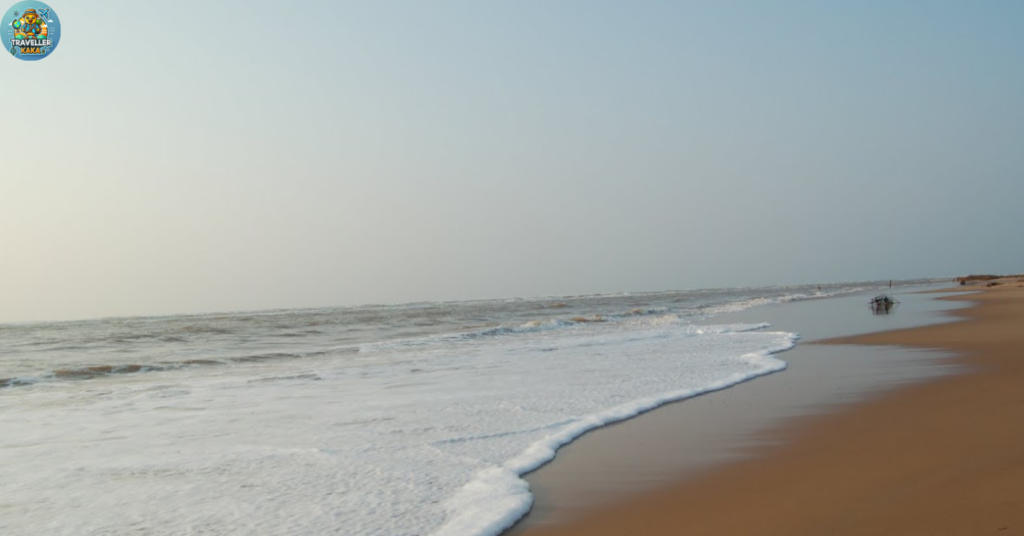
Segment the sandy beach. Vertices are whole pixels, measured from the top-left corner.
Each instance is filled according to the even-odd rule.
[[[975,304],[956,313],[968,321],[828,340],[824,344],[891,345],[950,350],[966,372],[900,388],[830,412],[791,419],[773,432],[780,445],[759,455],[724,464],[651,491],[639,492],[559,524],[530,527],[516,533],[539,536],[651,534],[721,535],[920,534],[1024,534],[1024,353],[1024,282],[1009,278],[992,287],[986,282],[965,287],[982,293],[943,298]]]

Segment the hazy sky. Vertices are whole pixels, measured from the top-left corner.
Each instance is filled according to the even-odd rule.
[[[901,278],[1024,271],[1024,1],[601,2],[597,1],[333,2],[53,0],[64,29],[58,50],[40,62],[0,58],[0,155],[0,321],[499,297]]]

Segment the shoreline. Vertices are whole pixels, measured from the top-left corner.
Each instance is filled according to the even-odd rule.
[[[698,471],[678,472],[646,490],[625,490],[612,501],[553,523],[525,522],[504,533],[518,536],[584,534],[764,534],[879,533],[939,533],[956,526],[954,533],[978,532],[981,518],[969,516],[973,524],[938,523],[924,531],[921,512],[934,512],[940,518],[957,509],[953,503],[941,508],[928,505],[952,497],[965,501],[965,495],[951,492],[941,481],[952,473],[962,476],[977,462],[964,462],[966,453],[989,458],[989,452],[1001,453],[1001,460],[1024,452],[1024,432],[1003,430],[1024,416],[1021,397],[1012,409],[993,404],[990,397],[1013,397],[1013,382],[975,399],[968,396],[980,386],[1010,381],[995,372],[1007,367],[1019,373],[1020,366],[1013,363],[1013,352],[1020,341],[991,315],[1008,314],[1019,321],[1024,315],[1024,286],[1015,280],[1001,287],[947,289],[951,292],[983,290],[980,294],[947,297],[942,300],[977,304],[952,313],[968,321],[882,331],[800,345],[829,353],[850,344],[908,348],[943,348],[957,353],[931,357],[943,364],[968,369],[966,373],[906,382],[888,390],[809,414],[792,416],[756,435],[760,445]],[[983,496],[1024,513],[1024,478],[1021,465],[1005,461],[1004,468],[1021,477],[1017,487],[1002,481],[992,484],[1004,491],[988,495],[974,489],[975,503]],[[907,512],[884,498],[912,501],[917,509]],[[958,418],[946,420],[934,410],[937,404]],[[1021,514],[995,528],[1021,526]],[[994,338],[1003,345],[993,349],[987,341]],[[962,397],[970,402],[959,408],[955,402]],[[538,493],[537,503],[544,505],[543,493]],[[1002,438],[996,446],[988,438]]]

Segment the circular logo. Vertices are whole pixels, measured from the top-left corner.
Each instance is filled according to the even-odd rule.
[[[4,45],[12,56],[22,60],[31,61],[43,59],[51,54],[58,45],[61,35],[61,25],[56,12],[43,2],[29,0],[18,2],[3,14],[1,32],[4,39]]]

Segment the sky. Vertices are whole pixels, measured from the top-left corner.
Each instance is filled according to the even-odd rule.
[[[39,62],[0,57],[0,322],[379,303],[832,282],[1024,272],[1024,98],[1024,3],[1018,1],[704,2],[517,1],[335,2],[54,0],[64,30],[57,51]]]

